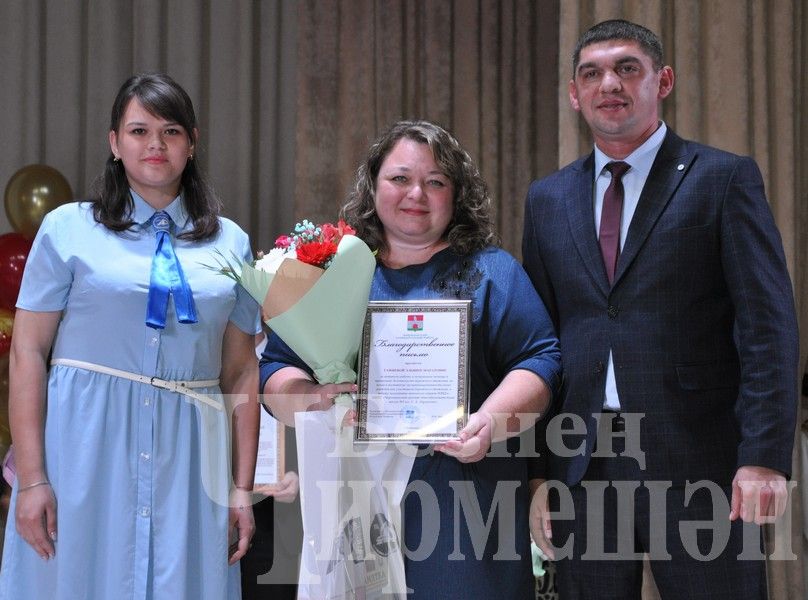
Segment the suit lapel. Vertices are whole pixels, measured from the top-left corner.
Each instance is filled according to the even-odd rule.
[[[626,241],[618,261],[613,285],[617,285],[636,257],[656,222],[688,171],[695,157],[694,153],[687,153],[685,142],[669,129],[655,160],[645,184],[628,230]]]
[[[608,295],[609,287],[595,228],[593,203],[594,167],[594,152],[586,158],[577,162],[571,172],[572,180],[567,187],[570,191],[567,213],[572,237],[578,251],[592,278],[605,296]]]

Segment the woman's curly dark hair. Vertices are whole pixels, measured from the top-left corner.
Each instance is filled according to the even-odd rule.
[[[124,114],[131,100],[137,98],[144,108],[153,115],[182,125],[193,145],[197,140],[193,138],[197,123],[191,99],[182,87],[166,74],[158,73],[142,73],[130,77],[120,88],[113,104],[110,121],[110,130],[119,132]],[[134,224],[131,218],[134,205],[129,190],[129,183],[122,161],[116,161],[110,151],[103,173],[93,183],[91,191],[94,219],[112,231],[125,231]],[[193,229],[177,236],[195,241],[209,239],[219,231],[219,218],[221,203],[198,165],[198,160],[189,159],[183,171],[180,182],[185,209],[193,222]]]
[[[405,121],[396,122],[371,145],[365,160],[357,170],[355,181],[347,202],[341,210],[341,217],[356,230],[358,236],[372,249],[382,256],[387,248],[383,226],[375,209],[375,197],[376,181],[382,164],[399,140],[406,138],[429,146],[436,162],[445,176],[450,179],[454,187],[453,216],[443,236],[453,250],[460,255],[466,255],[490,245],[499,245],[499,238],[494,229],[492,214],[492,203],[487,186],[469,155],[452,135],[440,126],[427,121]]]

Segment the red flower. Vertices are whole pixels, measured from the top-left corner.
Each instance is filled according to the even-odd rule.
[[[330,223],[325,223],[320,226],[321,230],[321,241],[328,242],[332,242],[338,245],[344,235],[355,235],[355,230],[348,225],[343,220],[339,220],[337,226]]]
[[[329,223],[325,223],[320,226],[321,228],[321,241],[325,242],[329,242],[338,243],[341,236],[338,228],[333,225]]]
[[[312,242],[296,246],[297,259],[302,262],[316,266],[321,267],[329,260],[333,257],[337,250],[337,245],[332,242]]]
[[[340,238],[345,235],[355,235],[356,231],[343,220],[341,218],[338,222],[338,227]]]
[[[282,248],[287,248],[291,245],[292,239],[287,235],[282,235],[276,239],[275,243],[275,247]]]

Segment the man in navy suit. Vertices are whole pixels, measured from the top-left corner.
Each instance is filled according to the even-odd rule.
[[[582,35],[574,52],[569,98],[590,127],[596,145],[592,153],[530,186],[527,200],[523,249],[525,267],[550,312],[560,337],[565,375],[546,437],[549,446],[535,472],[534,489],[544,480],[559,482],[539,487],[531,506],[531,534],[546,553],[557,556],[559,594],[564,598],[640,598],[643,553],[649,554],[655,579],[663,598],[758,598],[766,595],[759,526],[785,510],[796,415],[798,342],[793,297],[781,242],[765,197],[761,174],[754,161],[680,138],[659,119],[659,103],[673,91],[674,71],[663,63],[661,42],[652,31],[623,20],[600,22]]]

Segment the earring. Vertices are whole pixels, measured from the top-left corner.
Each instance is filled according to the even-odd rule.
[[[193,158],[193,154],[189,154],[188,159],[192,161],[194,157]]]
[[[114,156],[113,161],[114,162],[116,163],[120,161],[120,157],[116,156]]]

